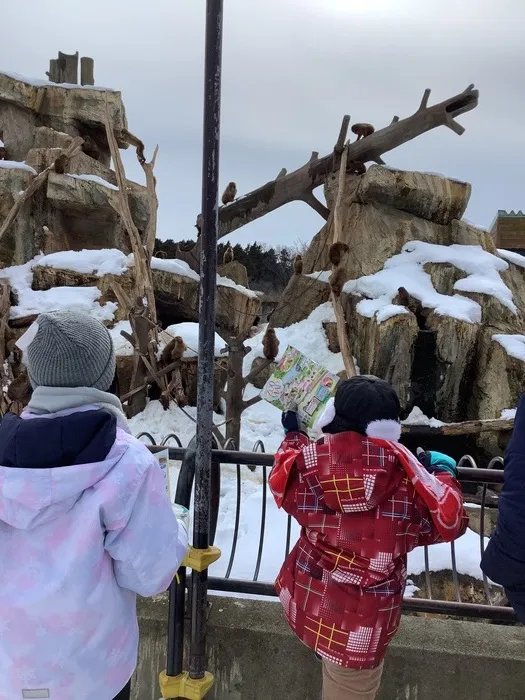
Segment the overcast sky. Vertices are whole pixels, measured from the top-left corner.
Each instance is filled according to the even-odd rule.
[[[235,179],[240,195],[274,178],[282,167],[292,170],[306,161],[313,149],[325,155],[333,147],[343,113],[352,114],[352,121],[369,121],[379,128],[388,124],[394,114],[404,117],[414,112],[426,87],[432,88],[431,104],[457,94],[473,81],[480,92],[479,108],[458,118],[467,131],[460,137],[443,126],[384,156],[390,166],[435,172],[472,182],[473,192],[466,218],[488,228],[498,209],[525,209],[525,83],[523,77],[525,62],[525,0],[274,0],[225,0],[221,164],[221,187]],[[195,219],[200,207],[202,102],[205,0],[91,0],[82,3],[65,0],[15,2],[6,0],[2,8],[2,40],[0,44],[0,69],[45,79],[49,59],[61,51],[94,57],[96,84],[122,90],[130,129],[144,140],[150,153],[158,142],[159,237],[178,239],[193,237]],[[293,203],[240,230],[231,240],[287,244],[310,240],[323,222],[306,204]],[[125,158],[129,176],[142,181],[132,153]]]

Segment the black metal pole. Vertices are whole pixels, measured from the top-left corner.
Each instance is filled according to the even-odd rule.
[[[207,0],[206,7],[205,73],[204,92],[202,195],[202,209],[199,310],[199,340],[197,390],[197,417],[195,479],[195,512],[193,546],[197,549],[206,549],[209,544],[210,506],[210,483],[213,437],[213,405],[215,326],[215,311],[218,219],[221,80],[223,0]],[[198,574],[195,570],[192,574],[192,615],[189,672],[192,679],[204,678],[206,668],[207,571]]]

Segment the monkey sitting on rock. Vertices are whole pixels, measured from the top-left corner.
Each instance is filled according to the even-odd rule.
[[[294,274],[299,275],[301,275],[303,270],[303,260],[302,255],[298,254],[297,254],[294,259],[293,264],[293,270]]]
[[[339,265],[341,261],[344,257],[349,251],[349,247],[346,243],[340,242],[335,242],[330,246],[329,253],[329,259],[331,264],[335,267]]]
[[[234,254],[233,249],[230,245],[225,251],[223,257],[223,264],[225,265],[230,263],[233,262],[234,258]]]

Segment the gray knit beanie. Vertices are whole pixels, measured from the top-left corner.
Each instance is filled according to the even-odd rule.
[[[26,357],[29,379],[34,390],[37,386],[57,387],[89,387],[107,391],[111,385],[115,375],[116,361],[112,338],[104,325],[84,312],[63,310],[39,315],[37,321],[38,329],[34,338],[27,348]]]

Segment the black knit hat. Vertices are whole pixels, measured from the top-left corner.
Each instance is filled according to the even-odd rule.
[[[389,439],[399,439],[400,429],[399,423],[400,411],[400,404],[399,399],[395,391],[387,381],[368,375],[362,375],[340,382],[337,388],[334,400],[328,404],[317,425],[325,433],[333,434],[349,431],[357,432],[363,435],[367,435]]]

